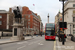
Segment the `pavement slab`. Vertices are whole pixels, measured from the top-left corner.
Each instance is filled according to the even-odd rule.
[[[61,44],[63,43],[58,41],[58,37],[56,37],[56,50],[75,50],[75,42],[71,41],[71,37],[69,35],[66,40],[65,45],[63,45]]]
[[[7,38],[3,39],[0,39],[0,45],[3,44],[11,43],[16,42],[20,42],[18,41],[11,41],[10,38],[5,39]],[[28,36],[29,37],[25,37],[25,41],[26,40],[34,39],[32,37]],[[23,39],[22,41],[24,41]]]

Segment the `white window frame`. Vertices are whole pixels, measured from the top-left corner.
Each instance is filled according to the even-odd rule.
[[[27,23],[30,24],[30,22]]]
[[[30,21],[30,19],[27,20]]]
[[[30,15],[28,15],[28,18],[30,18]]]
[[[2,18],[1,14],[0,17],[1,18]]]

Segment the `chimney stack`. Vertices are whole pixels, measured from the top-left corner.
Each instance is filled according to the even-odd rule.
[[[9,8],[9,12],[12,12],[12,8]]]

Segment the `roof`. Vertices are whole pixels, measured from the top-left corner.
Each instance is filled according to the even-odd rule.
[[[0,10],[0,13],[9,13],[5,10]]]

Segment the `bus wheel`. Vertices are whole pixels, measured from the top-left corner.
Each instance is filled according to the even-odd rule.
[[[54,42],[56,39],[53,39]]]

